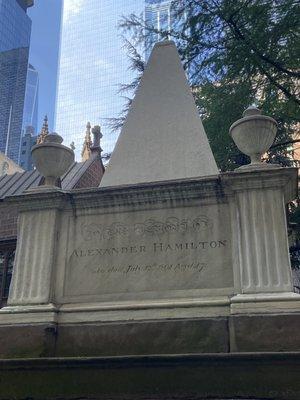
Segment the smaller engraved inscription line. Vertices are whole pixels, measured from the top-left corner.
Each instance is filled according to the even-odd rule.
[[[148,273],[155,272],[153,273],[168,272],[175,272],[175,273],[188,271],[199,272],[199,273],[203,271],[203,269],[207,267],[206,263],[195,262],[186,264],[181,263],[173,264],[156,264],[158,263],[151,264],[141,265],[115,266],[103,266],[91,268],[88,264],[84,267],[89,270],[92,274],[101,274],[106,275],[115,273],[119,273],[124,275],[133,274],[144,273],[144,272]]]

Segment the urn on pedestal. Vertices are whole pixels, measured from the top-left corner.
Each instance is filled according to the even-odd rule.
[[[273,118],[262,115],[261,110],[250,105],[243,113],[243,117],[231,125],[229,133],[237,146],[241,152],[249,156],[251,160],[250,164],[243,166],[237,169],[251,170],[272,167],[272,168],[277,167],[280,165],[263,163],[261,160],[262,155],[268,151],[274,141],[277,131],[277,123]]]
[[[45,179],[43,186],[46,187],[53,188],[57,187],[57,183],[59,179],[68,169],[74,161],[74,151],[71,149],[61,144],[63,141],[62,137],[55,133],[47,135],[42,143],[38,144],[33,147],[31,151],[33,160],[35,165],[37,169]]]

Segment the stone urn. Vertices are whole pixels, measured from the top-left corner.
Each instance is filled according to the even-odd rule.
[[[239,150],[250,157],[251,163],[237,169],[256,169],[272,167],[278,167],[278,164],[271,164],[263,163],[261,160],[262,155],[268,151],[274,141],[277,131],[277,122],[272,118],[261,114],[261,110],[250,105],[243,113],[243,117],[231,125],[229,133]]]
[[[42,143],[36,145],[32,148],[31,152],[34,164],[41,175],[45,178],[44,187],[57,187],[57,183],[60,177],[65,174],[71,165],[74,161],[74,151],[71,149],[61,144],[63,141],[62,137],[55,133],[47,135]]]

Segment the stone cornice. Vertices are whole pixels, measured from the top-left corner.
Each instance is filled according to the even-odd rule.
[[[78,209],[82,208],[101,207],[108,207],[112,208],[116,207],[129,206],[143,207],[145,205],[163,204],[169,202],[185,203],[192,200],[204,201],[211,198],[219,199],[220,202],[224,201],[225,193],[218,176],[213,176],[209,178],[200,178],[159,182],[143,184],[129,185],[91,189],[87,190],[73,190],[71,194],[74,206]]]
[[[239,171],[225,173],[221,174],[221,179],[223,183],[227,188],[227,192],[231,190],[234,192],[255,189],[260,190],[270,188],[283,188],[286,202],[289,202],[296,198],[298,190],[297,184],[298,170],[297,168],[277,168],[271,169],[265,169],[248,171],[238,172]]]
[[[96,208],[124,208],[128,207],[141,208],[151,205],[155,207],[167,204],[186,205],[190,202],[195,201],[200,205],[209,202],[227,202],[226,198],[238,191],[256,189],[260,190],[268,188],[283,188],[286,201],[292,201],[297,195],[297,168],[278,168],[277,169],[243,172],[230,172],[207,178],[199,178],[120,186],[99,188],[77,189],[69,191],[57,190],[41,190],[29,191],[19,196],[13,196],[5,199],[4,204],[9,204],[23,210],[51,209],[51,208],[76,210]]]
[[[225,198],[224,189],[218,176],[213,176],[209,178],[200,178],[159,182],[152,183],[101,188],[77,189],[69,191],[57,190],[33,190],[19,196],[12,196],[5,199],[4,203],[16,206],[21,210],[31,210],[55,208],[62,209],[71,209],[75,210],[97,208],[116,208],[132,206],[138,208],[151,205],[161,205],[170,202],[177,202],[177,204],[186,204],[188,201],[195,200],[201,203],[213,199],[218,202],[223,202]]]
[[[56,208],[58,209],[62,209],[66,207],[68,201],[69,195],[68,193],[58,189],[54,191],[53,190],[49,191],[29,191],[17,196],[12,196],[8,197],[3,200],[3,205],[15,207],[20,211],[29,210],[52,209]]]

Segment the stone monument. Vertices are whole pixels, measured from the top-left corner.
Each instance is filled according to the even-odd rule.
[[[18,204],[20,211],[17,253],[8,305],[0,311],[0,353],[3,358],[42,358],[33,365],[44,365],[52,380],[56,377],[45,365],[50,362],[62,371],[66,380],[74,379],[74,368],[94,368],[110,381],[116,379],[114,384],[104,385],[90,372],[90,394],[111,398],[164,398],[189,398],[196,393],[198,398],[239,395],[272,398],[276,395],[290,399],[300,398],[300,388],[294,377],[299,370],[300,324],[300,296],[293,291],[288,247],[285,205],[297,196],[297,169],[262,164],[259,155],[268,150],[276,134],[276,122],[253,108],[248,109],[242,119],[233,124],[230,133],[240,149],[252,158],[250,166],[226,173],[219,173],[174,44],[168,40],[155,46],[112,157],[99,188],[66,192],[58,188],[45,188],[7,200]],[[77,395],[86,396],[82,374],[76,375]],[[32,378],[36,393],[57,394],[53,389],[41,389]],[[74,394],[70,388],[60,386],[59,394],[69,398]],[[171,369],[175,375],[174,389],[167,385]],[[289,378],[282,381],[282,368],[289,368]],[[24,393],[8,386],[8,394]],[[214,371],[221,381],[217,384],[210,371]],[[139,378],[131,381],[133,369]],[[150,370],[153,382],[146,381]],[[114,374],[107,375],[107,364]],[[262,375],[256,373],[260,364]]]

